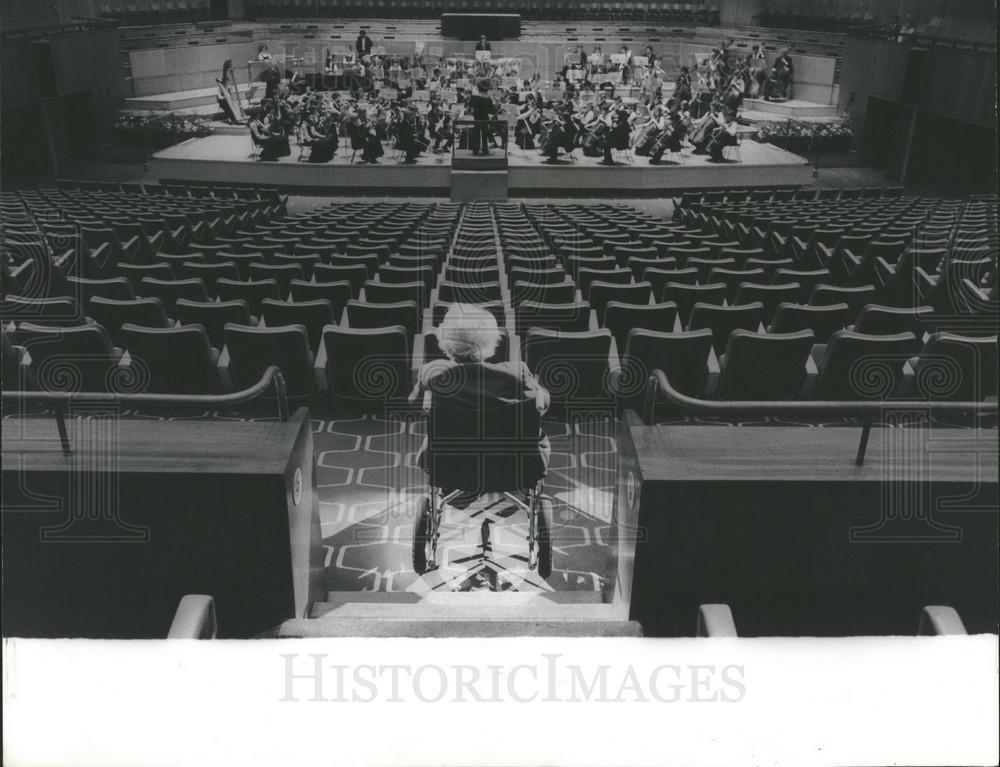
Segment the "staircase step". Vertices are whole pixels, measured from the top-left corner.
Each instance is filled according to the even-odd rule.
[[[519,593],[509,594],[483,591],[448,594],[444,599],[426,598],[416,602],[404,603],[388,601],[348,602],[322,602],[314,604],[311,613],[312,618],[396,621],[467,621],[473,618],[484,622],[511,621],[566,622],[581,622],[621,621],[622,617],[620,607],[597,602],[563,603],[551,601],[536,593]]]
[[[539,620],[486,621],[467,618],[463,620],[446,621],[414,620],[299,619],[287,621],[279,627],[278,634],[280,638],[385,637],[438,638],[448,637],[461,638],[498,638],[536,636],[582,637],[642,637],[641,627],[637,622],[620,620],[596,621],[581,620],[572,622]]]

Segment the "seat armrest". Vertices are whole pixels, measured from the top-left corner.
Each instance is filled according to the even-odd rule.
[[[218,629],[214,600],[210,595],[189,594],[181,597],[166,639],[215,639]]]
[[[923,636],[966,635],[967,631],[959,615],[955,609],[949,606],[932,605],[924,607],[921,613],[918,629],[918,635]]]
[[[522,361],[521,338],[510,329],[508,336],[509,359],[511,363],[519,365]]]
[[[590,308],[589,312],[588,323],[588,330],[593,331],[600,329],[599,321],[595,310]]]
[[[327,369],[328,356],[325,343],[321,341],[313,362],[314,387],[320,391],[324,391],[328,390]]]
[[[726,604],[704,604],[699,607],[697,626],[697,636],[705,638],[737,638],[738,634],[730,607]]]
[[[220,355],[217,365],[217,370],[220,384],[224,390],[231,391],[233,388],[232,378],[230,370],[230,357],[227,346],[224,346]]]

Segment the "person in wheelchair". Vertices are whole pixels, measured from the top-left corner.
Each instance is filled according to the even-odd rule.
[[[438,346],[447,358],[424,363],[409,398],[411,402],[422,402],[428,413],[428,434],[418,454],[417,463],[429,476],[430,493],[414,527],[413,562],[415,571],[422,574],[435,565],[439,526],[445,504],[463,509],[480,496],[497,492],[528,514],[528,566],[546,578],[551,572],[552,559],[550,507],[542,502],[542,487],[552,448],[538,421],[550,404],[549,394],[523,362],[492,361],[503,336],[493,315],[481,307],[464,303],[451,306],[436,331]]]
[[[439,348],[449,359],[426,361],[419,371],[415,385],[409,396],[409,402],[426,401],[426,397],[445,399],[450,406],[462,409],[486,409],[492,406],[514,404],[525,399],[534,399],[539,415],[544,415],[550,404],[550,395],[523,362],[491,362],[503,337],[493,314],[477,305],[456,303],[449,308],[436,332]],[[540,457],[547,469],[551,448],[547,435],[540,428],[538,441]],[[418,455],[418,465],[426,470],[425,460],[427,447],[426,440]]]

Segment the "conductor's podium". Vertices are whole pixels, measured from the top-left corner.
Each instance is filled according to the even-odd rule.
[[[288,421],[240,422],[119,418],[95,412],[67,420],[71,453],[64,454],[52,418],[6,419],[3,432],[4,634],[22,637],[149,638],[165,636],[179,598],[188,593],[211,594],[217,599],[221,637],[249,638],[269,631],[285,620],[306,616],[309,604],[323,596],[321,547],[313,465],[313,444],[308,411],[301,408]]]
[[[618,601],[629,603],[629,617],[641,623],[646,636],[688,636],[700,603],[729,603],[744,636],[911,635],[915,617],[928,604],[951,604],[960,612],[970,633],[998,632],[998,499],[996,430],[945,428],[879,428],[872,431],[865,465],[855,466],[859,429],[849,427],[644,425],[630,411],[619,433],[619,488],[616,523],[618,542]]]

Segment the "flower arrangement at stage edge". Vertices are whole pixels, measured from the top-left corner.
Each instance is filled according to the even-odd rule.
[[[165,148],[189,139],[208,136],[213,132],[210,122],[207,118],[195,115],[186,115],[174,113],[151,113],[122,111],[117,114],[112,127],[111,138],[113,143],[129,146],[147,148],[153,151]]]
[[[789,121],[760,123],[753,137],[756,141],[769,143],[792,152],[802,153],[835,152],[850,151],[854,146],[854,134],[847,120],[809,122]]]

